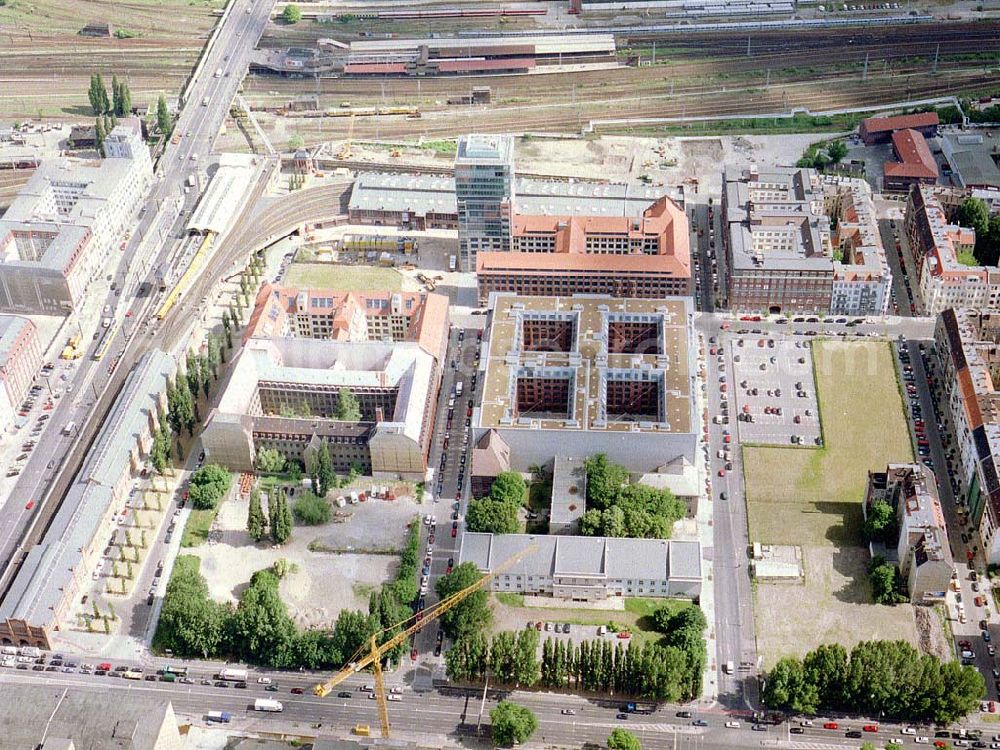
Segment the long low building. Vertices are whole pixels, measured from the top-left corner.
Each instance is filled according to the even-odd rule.
[[[488,588],[494,592],[550,596],[577,601],[597,601],[613,597],[683,597],[696,600],[700,597],[702,581],[702,552],[700,542],[667,540],[514,534],[504,535],[468,532],[463,535],[459,556],[459,563],[472,562],[484,573],[491,572],[516,555],[523,554],[522,558],[489,581]],[[531,546],[537,549],[524,554]]]
[[[459,226],[454,176],[397,174],[393,173],[360,172],[353,186],[348,210],[351,223],[382,226],[395,226],[405,229],[455,229]],[[547,180],[525,177],[515,177],[513,183],[515,213],[528,216],[628,217],[639,218],[653,204],[665,196],[678,205],[684,206],[684,190],[678,187],[656,187],[637,184],[612,184]]]
[[[0,606],[0,643],[50,648],[49,637],[52,631],[76,625],[66,619],[80,603],[80,596],[93,581],[109,538],[116,532],[118,513],[124,511],[130,481],[140,473],[151,444],[159,413],[166,408],[167,383],[177,370],[173,357],[155,349],[144,356],[129,375],[113,413],[105,423],[41,541],[31,550]]]

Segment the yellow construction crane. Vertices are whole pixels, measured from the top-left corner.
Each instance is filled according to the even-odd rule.
[[[337,156],[338,160],[348,160],[352,158],[353,154],[352,146],[353,140],[353,134],[355,122],[355,112],[352,111],[350,117],[347,137],[345,142]]]
[[[472,594],[484,587],[490,580],[526,556],[536,551],[538,545],[529,545],[480,578],[477,582],[459,591],[422,612],[419,620],[415,615],[402,622],[371,636],[369,643],[359,649],[344,668],[326,681],[315,686],[313,691],[316,696],[325,697],[338,685],[352,675],[370,666],[374,669],[375,689],[383,739],[390,736],[388,709],[382,674],[383,655],[405,641],[412,635]],[[396,627],[403,627],[401,631],[382,644],[378,643],[379,636]]]

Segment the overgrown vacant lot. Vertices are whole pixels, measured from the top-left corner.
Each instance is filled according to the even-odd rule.
[[[861,535],[861,506],[869,470],[884,469],[887,463],[911,461],[913,457],[891,352],[887,343],[822,341],[814,344],[813,351],[824,446],[816,449],[747,447],[744,454],[751,541],[802,545],[806,585],[760,584],[756,589],[755,614],[759,647],[767,666],[785,654],[803,655],[821,643],[839,642],[848,648],[865,639],[904,639],[918,646],[919,641],[911,605],[891,607],[873,604],[866,573],[869,557]],[[935,617],[931,627],[941,627]]]
[[[0,117],[33,118],[40,116],[90,117],[87,94],[90,74],[101,73],[110,87],[112,73],[129,80],[134,106],[153,103],[161,91],[170,99],[177,95],[194,66],[217,18],[211,12],[223,6],[222,0],[131,0],[122,3],[105,0],[8,0],[0,9],[0,29],[3,41],[0,59]],[[79,31],[90,22],[110,23],[112,37],[80,37]]]
[[[860,544],[861,506],[869,470],[884,469],[887,463],[912,461],[913,455],[890,348],[886,343],[823,341],[815,343],[813,351],[824,446],[820,448],[745,448],[744,458],[751,540],[767,543],[840,546]]]

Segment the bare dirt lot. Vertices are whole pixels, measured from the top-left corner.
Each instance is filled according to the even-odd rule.
[[[398,558],[393,552],[401,547],[405,539],[407,523],[419,514],[419,506],[408,498],[393,502],[371,501],[342,509],[350,516],[343,522],[310,527],[295,524],[291,540],[278,549],[264,543],[254,545],[245,531],[248,508],[247,500],[226,501],[220,508],[216,528],[209,543],[189,550],[201,559],[201,572],[207,580],[211,595],[215,600],[236,602],[253,571],[268,567],[283,557],[296,567],[281,581],[281,594],[294,620],[302,627],[330,626],[343,609],[367,609],[369,593],[394,576]]]
[[[850,547],[803,547],[805,576],[805,585],[779,584],[758,584],[754,608],[759,646],[766,665],[772,665],[783,655],[801,656],[823,643],[838,643],[849,649],[862,640],[880,639],[905,640],[919,648],[920,642],[911,605],[885,606],[872,604],[870,587],[864,571],[869,562],[867,550],[860,546]]]

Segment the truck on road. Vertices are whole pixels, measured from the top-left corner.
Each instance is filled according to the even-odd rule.
[[[253,707],[255,711],[272,712],[279,712],[283,711],[283,706],[281,702],[273,699],[263,699],[259,698],[254,701]]]
[[[210,711],[207,715],[207,721],[219,723],[230,723],[232,716],[229,712],[219,711]]]
[[[245,682],[248,677],[248,671],[244,669],[227,668],[220,671],[217,678],[223,681]]]

